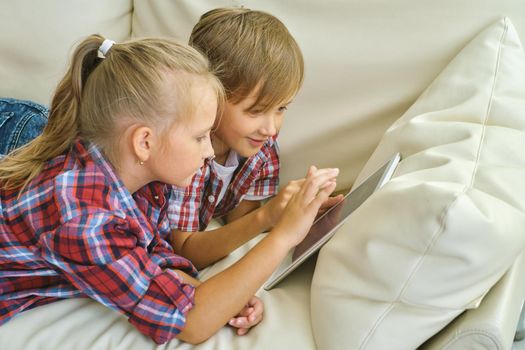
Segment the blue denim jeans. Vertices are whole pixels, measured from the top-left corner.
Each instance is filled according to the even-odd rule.
[[[30,141],[40,134],[47,122],[48,108],[34,102],[7,98],[0,98],[0,154],[6,154]]]

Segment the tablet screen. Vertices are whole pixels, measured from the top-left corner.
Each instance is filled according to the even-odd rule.
[[[335,232],[339,226],[341,226],[348,216],[378,189],[384,185],[391,177],[400,159],[399,153],[397,154],[370,176],[357,187],[347,194],[341,202],[335,205],[315,221],[305,238],[293,249],[289,253],[267,283],[264,288],[268,290],[275,285],[321,247]]]
[[[342,201],[331,208],[322,216],[316,220],[306,237],[295,248],[292,257],[292,262],[310,249],[311,247],[334,229],[342,220],[348,216],[368,198],[376,189],[387,166],[385,164],[381,169],[376,172],[362,184],[345,197]]]

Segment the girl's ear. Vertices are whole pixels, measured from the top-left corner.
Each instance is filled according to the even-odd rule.
[[[142,126],[135,129],[131,135],[132,139],[132,144],[134,152],[138,162],[146,162],[150,158],[152,150],[154,146],[155,142],[155,136],[153,132],[150,128],[145,126]]]

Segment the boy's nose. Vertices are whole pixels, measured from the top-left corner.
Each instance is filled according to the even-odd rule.
[[[277,118],[278,118],[275,114],[271,113],[270,113],[266,116],[265,121],[265,123],[261,131],[265,136],[269,136],[269,137],[273,136],[277,133],[278,123]]]

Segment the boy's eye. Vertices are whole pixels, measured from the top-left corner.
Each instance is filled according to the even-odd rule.
[[[207,139],[207,135],[205,135],[203,136],[197,137],[197,142],[201,143],[205,141]]]
[[[254,117],[261,115],[264,112],[260,110],[252,110],[248,112],[250,113],[249,114]]]

